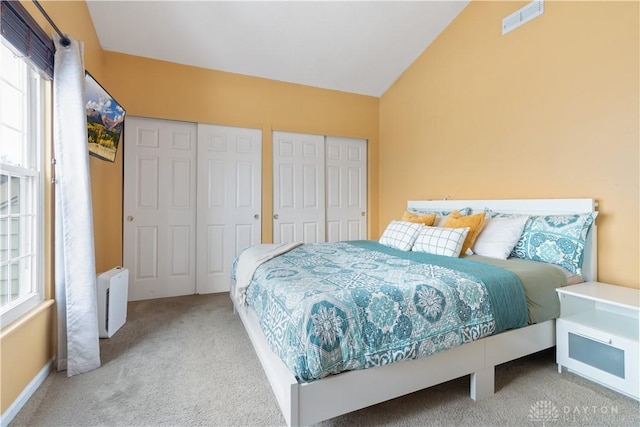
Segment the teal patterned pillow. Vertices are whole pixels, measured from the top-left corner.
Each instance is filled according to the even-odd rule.
[[[438,216],[446,216],[456,209],[444,210],[439,210],[424,208],[408,208],[407,211],[422,214],[435,214]],[[458,209],[458,211],[460,214],[465,216],[470,214],[472,210],[470,207],[464,207],[466,208]]]
[[[489,219],[494,218],[510,218],[518,216],[522,216],[526,214],[517,214],[498,212],[492,210],[492,209],[485,207],[484,210],[486,216],[484,217]]]
[[[562,266],[571,272],[580,275],[583,262],[586,237],[591,226],[597,216],[598,212],[583,214],[554,215],[544,216],[531,216],[526,224],[521,237],[510,255],[519,258],[545,262]]]

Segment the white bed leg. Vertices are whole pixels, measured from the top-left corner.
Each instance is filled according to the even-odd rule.
[[[495,388],[495,369],[493,366],[471,374],[470,393],[471,398],[475,401],[481,400],[494,394]]]
[[[290,400],[289,405],[290,415],[289,424],[288,422],[289,427],[295,427],[300,426],[299,402],[298,389],[298,384],[291,384],[290,389]]]

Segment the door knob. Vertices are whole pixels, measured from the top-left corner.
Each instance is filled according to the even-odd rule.
[[[128,215],[126,219],[128,222],[132,222],[134,219],[134,217],[130,215]]]
[[[255,220],[257,220],[261,217],[257,214],[255,214],[254,217]]]
[[[278,214],[274,214],[273,217],[273,218],[277,220],[279,218]]]
[[[363,217],[365,216],[365,212],[363,210],[361,213],[362,218]]]

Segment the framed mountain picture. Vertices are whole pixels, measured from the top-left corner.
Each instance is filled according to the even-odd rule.
[[[88,71],[85,71],[85,92],[88,138],[89,154],[105,160],[113,162],[115,161],[118,148],[123,132],[125,115],[126,113],[124,109],[93,77]]]

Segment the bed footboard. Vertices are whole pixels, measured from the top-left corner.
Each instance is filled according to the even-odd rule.
[[[277,356],[269,348],[253,312],[245,307],[234,307],[244,325],[272,388],[288,426],[309,425],[398,397],[467,375],[471,374],[470,397],[475,401],[494,395],[494,371],[496,365],[536,352],[555,345],[555,333],[554,320],[538,325],[534,325],[492,336],[417,360],[409,360],[369,369],[346,372],[308,383],[299,383]]]

